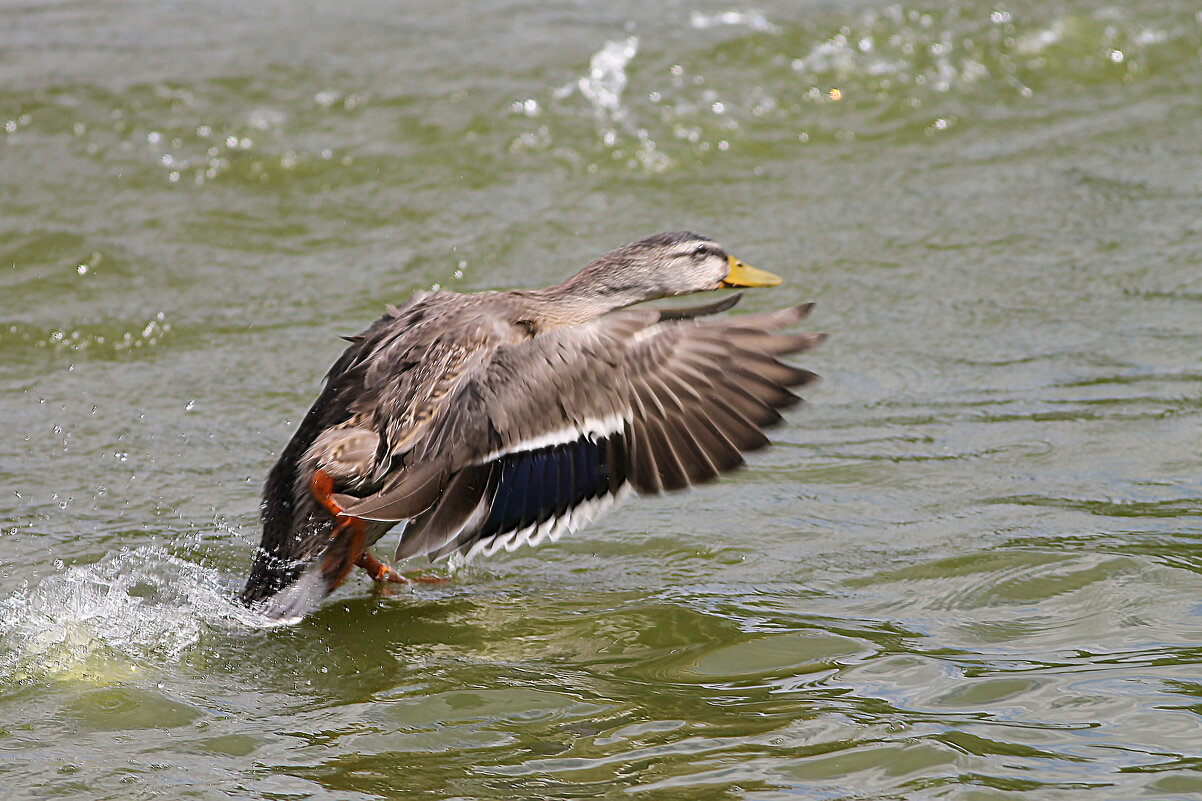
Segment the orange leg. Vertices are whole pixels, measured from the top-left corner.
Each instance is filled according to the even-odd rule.
[[[331,534],[332,544],[322,565],[322,571],[331,591],[339,586],[344,580],[356,563],[356,554],[362,553],[365,539],[365,524],[360,518],[350,517],[339,521]]]
[[[374,581],[383,586],[389,583],[436,583],[446,580],[440,577],[420,575],[408,579],[377,559],[364,547],[366,536],[366,523],[361,518],[345,515],[341,506],[333,500],[334,479],[324,469],[316,469],[311,480],[311,491],[318,502],[338,520],[331,534],[331,546],[324,561],[322,571],[332,590],[341,584],[354,566],[363,567]]]
[[[320,468],[314,471],[311,481],[311,491],[317,501],[335,517],[342,515],[343,509],[332,498],[334,487],[334,478],[326,471]]]
[[[344,515],[342,507],[333,500],[334,479],[324,469],[316,469],[310,483],[312,494],[317,501],[336,518],[336,524],[330,536],[331,542],[322,566],[322,573],[331,591],[340,585],[364,553],[364,545],[366,537],[366,524],[361,518]]]

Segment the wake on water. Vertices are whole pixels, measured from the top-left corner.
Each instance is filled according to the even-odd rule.
[[[0,601],[0,678],[18,681],[54,678],[106,678],[177,660],[200,641],[206,629],[217,627],[263,628],[279,624],[239,604],[226,579],[218,571],[175,557],[160,545],[147,545],[111,553],[94,564],[71,566],[30,588],[22,588]]]

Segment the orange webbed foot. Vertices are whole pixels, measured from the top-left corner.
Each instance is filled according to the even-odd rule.
[[[388,583],[408,583],[407,579],[399,574],[394,569],[375,558],[371,552],[365,550],[358,558],[355,564],[365,569],[373,581],[381,584]]]
[[[355,563],[366,570],[371,578],[380,585],[382,592],[388,583],[406,584],[417,583],[439,583],[450,580],[439,576],[420,574],[409,576],[404,575],[375,558],[369,551],[364,551]]]

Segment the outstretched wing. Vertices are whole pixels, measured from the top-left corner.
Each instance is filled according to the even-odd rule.
[[[708,480],[741,464],[745,452],[768,444],[762,429],[780,420],[779,410],[800,400],[790,390],[815,380],[815,373],[780,362],[780,356],[807,350],[822,341],[822,335],[778,333],[806,315],[811,303],[765,314],[713,320],[643,308],[614,312],[585,325],[548,330],[525,342],[502,345],[446,398],[422,442],[413,442],[413,464],[440,463],[445,484],[435,503],[416,517],[402,536],[397,558],[425,554],[435,559],[456,551],[469,555],[538,543],[583,526],[632,489],[645,493],[675,490]],[[389,505],[380,493],[349,506],[346,511],[372,520],[397,520],[411,504]]]

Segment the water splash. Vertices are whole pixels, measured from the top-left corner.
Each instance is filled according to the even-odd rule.
[[[200,642],[207,629],[220,626],[264,627],[272,623],[237,604],[218,571],[177,558],[159,545],[121,549],[93,564],[68,567],[32,588],[21,589],[0,601],[0,676],[15,680],[59,678],[110,680],[175,661]]]
[[[1024,98],[1032,95],[1031,85],[1059,78],[1096,81],[1129,80],[1150,70],[1163,58],[1158,51],[1169,48],[1175,38],[1185,43],[1195,36],[1186,26],[1148,27],[1116,9],[1044,17],[1013,16],[1009,11],[951,6],[937,11],[893,5],[859,11],[850,19],[838,18],[830,35],[791,61],[792,69],[814,84],[837,82],[852,94],[881,98],[903,95],[923,86],[940,93],[982,89],[1015,91]]]
[[[639,51],[639,38],[633,35],[622,41],[609,41],[591,57],[587,74],[556,93],[556,99],[563,99],[575,88],[591,105],[598,120],[606,124],[599,132],[603,146],[615,154],[620,151],[619,144],[624,137],[638,142],[632,161],[648,171],[660,172],[672,166],[672,161],[657,150],[656,144],[646,129],[633,124],[628,111],[622,104],[622,96],[628,83],[627,67]]]
[[[79,352],[90,350],[113,353],[157,345],[172,329],[171,323],[166,321],[165,312],[159,311],[137,328],[116,333],[90,332],[78,329],[74,330],[58,329],[52,330],[45,338],[34,341],[36,347],[50,347],[57,351],[69,350]],[[94,258],[86,262],[81,262],[76,269],[80,275],[87,274],[90,264],[94,265],[100,261],[100,254],[94,254]],[[16,333],[15,327],[11,332]]]
[[[590,60],[588,74],[577,80],[577,88],[599,113],[616,118],[620,117],[622,112],[621,97],[628,81],[626,68],[638,51],[639,41],[636,36],[631,36],[623,41],[608,41]]]

